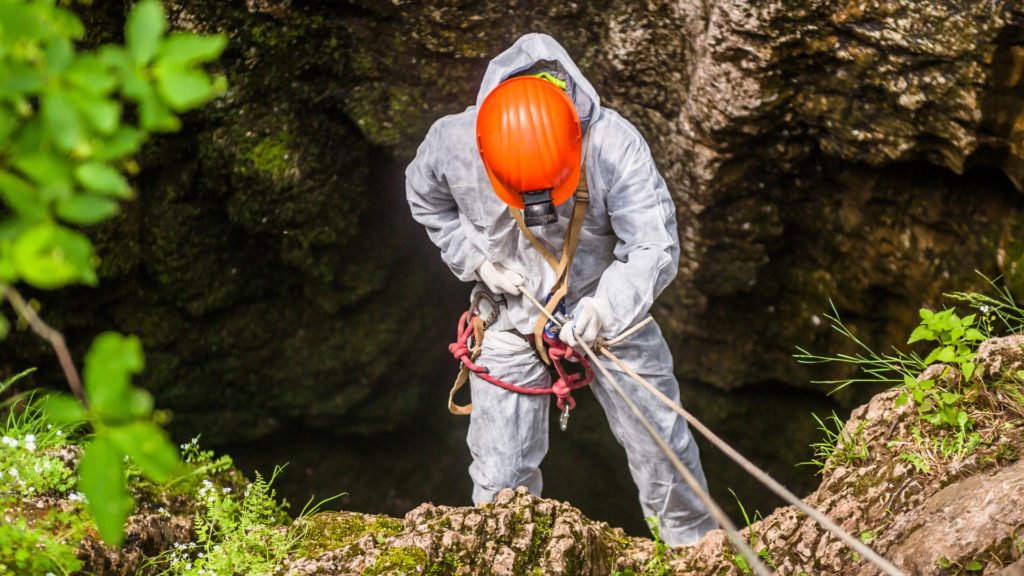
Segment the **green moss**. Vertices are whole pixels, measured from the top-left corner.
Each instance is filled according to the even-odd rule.
[[[404,528],[401,521],[385,516],[367,516],[359,514],[325,512],[311,516],[304,521],[307,527],[306,536],[298,551],[299,557],[312,558],[325,552],[342,548],[365,536],[372,534],[379,539],[385,539],[399,534]]]
[[[362,576],[393,575],[403,575],[422,574],[428,560],[426,552],[418,547],[400,547],[385,550],[373,565],[362,572]]]
[[[288,170],[291,165],[289,161],[291,157],[290,150],[290,135],[285,129],[264,137],[250,150],[248,157],[256,169],[271,176],[276,180],[282,180],[288,178]]]
[[[423,574],[426,576],[454,576],[461,565],[461,560],[458,555],[450,553],[446,553],[443,557],[440,562],[429,564]]]

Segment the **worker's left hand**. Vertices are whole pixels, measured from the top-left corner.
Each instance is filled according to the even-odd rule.
[[[561,340],[571,346],[575,346],[578,341],[592,348],[604,324],[604,320],[610,313],[607,304],[595,298],[588,297],[582,299],[575,309],[574,318],[563,326],[559,335]]]

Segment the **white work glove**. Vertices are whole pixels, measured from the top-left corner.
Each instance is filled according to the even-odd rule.
[[[513,271],[507,269],[500,264],[494,264],[488,261],[484,261],[478,269],[477,273],[480,278],[495,295],[500,294],[505,294],[516,295],[520,293],[519,288],[524,282],[524,278],[519,274]]]
[[[595,298],[588,297],[581,299],[574,312],[574,317],[571,322],[566,322],[561,329],[559,336],[561,340],[570,346],[576,346],[577,340],[592,348],[599,335],[601,330],[611,313],[607,304]]]

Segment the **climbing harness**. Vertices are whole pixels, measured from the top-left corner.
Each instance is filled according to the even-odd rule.
[[[471,413],[472,404],[461,406],[455,403],[454,396],[467,380],[470,372],[475,374],[483,380],[506,390],[527,395],[555,395],[557,406],[562,413],[560,425],[562,429],[566,429],[569,411],[576,407],[571,392],[586,386],[595,378],[590,362],[581,356],[573,349],[558,339],[557,332],[552,336],[544,334],[544,342],[553,365],[559,377],[549,388],[525,388],[505,381],[490,374],[487,368],[477,365],[475,361],[481,353],[484,330],[494,319],[494,314],[486,321],[474,312],[482,298],[491,299],[482,291],[476,293],[470,309],[462,315],[459,322],[456,341],[448,346],[455,359],[461,363],[460,372],[449,394],[449,409],[453,414],[464,415]],[[579,367],[571,373],[565,363],[575,364]],[[492,300],[492,310],[497,310],[496,303]]]

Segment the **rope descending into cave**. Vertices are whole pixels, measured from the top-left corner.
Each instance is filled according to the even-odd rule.
[[[733,448],[690,413],[665,395],[624,363],[609,350],[607,344],[599,340],[595,347],[634,380],[681,416],[738,465],[782,499],[805,513],[889,576],[905,576],[897,567],[858,539],[844,530],[824,514],[797,497],[790,491]],[[689,487],[700,497],[716,519],[725,529],[733,543],[746,559],[757,574],[767,576],[769,572],[738,533],[737,529],[706,491],[702,489],[690,472],[675,455],[634,403],[627,396],[621,386],[598,360],[596,353],[584,343],[577,341],[579,345],[643,425],[684,479]],[[549,313],[522,285],[519,290],[549,319],[561,327],[561,322]],[[621,340],[621,336],[614,341]]]

